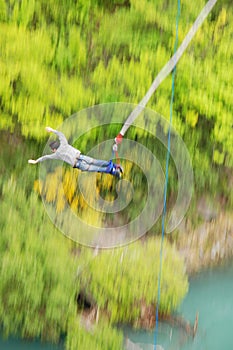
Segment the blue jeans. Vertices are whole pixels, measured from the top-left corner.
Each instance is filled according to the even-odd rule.
[[[77,168],[81,170],[82,171],[96,172],[109,173],[111,172],[113,165],[112,160],[108,161],[95,159],[91,157],[83,155],[80,155],[79,159],[77,161],[75,168]]]

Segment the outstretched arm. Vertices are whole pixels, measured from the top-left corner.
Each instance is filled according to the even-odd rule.
[[[68,142],[65,136],[62,132],[56,130],[48,126],[48,127],[45,128],[47,132],[51,132],[55,133],[58,137],[60,142],[60,144],[64,145],[68,143]]]
[[[45,160],[50,159],[58,159],[56,155],[56,153],[54,153],[52,154],[43,156],[35,160],[31,159],[28,160],[28,163],[31,164],[36,164]]]
[[[60,144],[62,144],[64,145],[68,143],[66,138],[63,133],[56,130],[48,126],[48,127],[45,128],[47,132],[52,132],[56,134],[59,138]],[[48,155],[43,156],[35,160],[31,159],[28,160],[28,163],[31,164],[36,164],[45,160],[50,159],[58,159],[56,153],[55,151],[55,153]]]

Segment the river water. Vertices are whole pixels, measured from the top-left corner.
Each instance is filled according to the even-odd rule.
[[[34,342],[19,340],[20,339],[10,338],[6,340],[1,338],[0,339],[0,350],[64,350],[64,346],[62,345],[55,345],[47,343],[42,343],[39,341],[32,341]]]
[[[184,332],[167,324],[163,323],[159,323],[159,332],[157,338],[158,350],[233,350],[233,262],[227,266],[215,268],[201,273],[190,280],[190,285],[189,292],[182,304],[179,311],[185,319],[193,323],[197,312],[199,313],[199,320],[197,333],[195,338],[188,337]],[[127,350],[150,350],[154,349],[154,332],[142,331],[134,331],[129,328],[125,328],[124,332],[128,340]],[[54,346],[50,344],[42,344],[39,342],[30,343],[14,339],[10,339],[6,341],[0,338],[0,350],[63,350],[64,346]]]
[[[190,285],[189,292],[182,304],[179,311],[185,319],[194,322],[197,311],[199,315],[198,330],[195,338],[193,339],[184,332],[177,328],[172,327],[167,324],[160,324],[156,344],[161,345],[157,349],[172,350],[233,350],[233,263],[226,266],[216,268],[200,273],[190,280]],[[134,331],[128,329],[126,333],[129,338],[129,342],[134,342],[134,348],[131,343],[128,348],[132,345],[131,349],[154,350],[154,332]]]

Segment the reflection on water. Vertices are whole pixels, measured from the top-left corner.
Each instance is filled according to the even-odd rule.
[[[136,343],[132,342],[129,338],[127,338],[125,344],[125,348],[128,350],[139,350],[143,349],[152,350],[164,350],[164,349],[161,345],[157,344],[155,349],[153,344],[145,344]]]
[[[194,339],[188,337],[184,332],[177,328],[172,327],[167,324],[160,323],[159,327],[158,342],[165,350],[231,350],[233,349],[233,262],[227,266],[215,268],[199,274],[190,280],[190,288],[189,292],[181,306],[179,311],[185,318],[193,323],[195,319],[196,312],[199,312],[199,319],[197,335]],[[134,349],[146,350],[153,349],[154,339],[154,332],[136,331],[129,329],[125,329],[125,333],[129,340],[139,347]]]

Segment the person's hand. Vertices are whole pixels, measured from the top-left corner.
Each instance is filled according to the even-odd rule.
[[[36,164],[38,162],[35,160],[29,159],[28,162],[30,164]]]
[[[45,128],[47,132],[53,132],[54,130],[54,129],[48,126]]]

